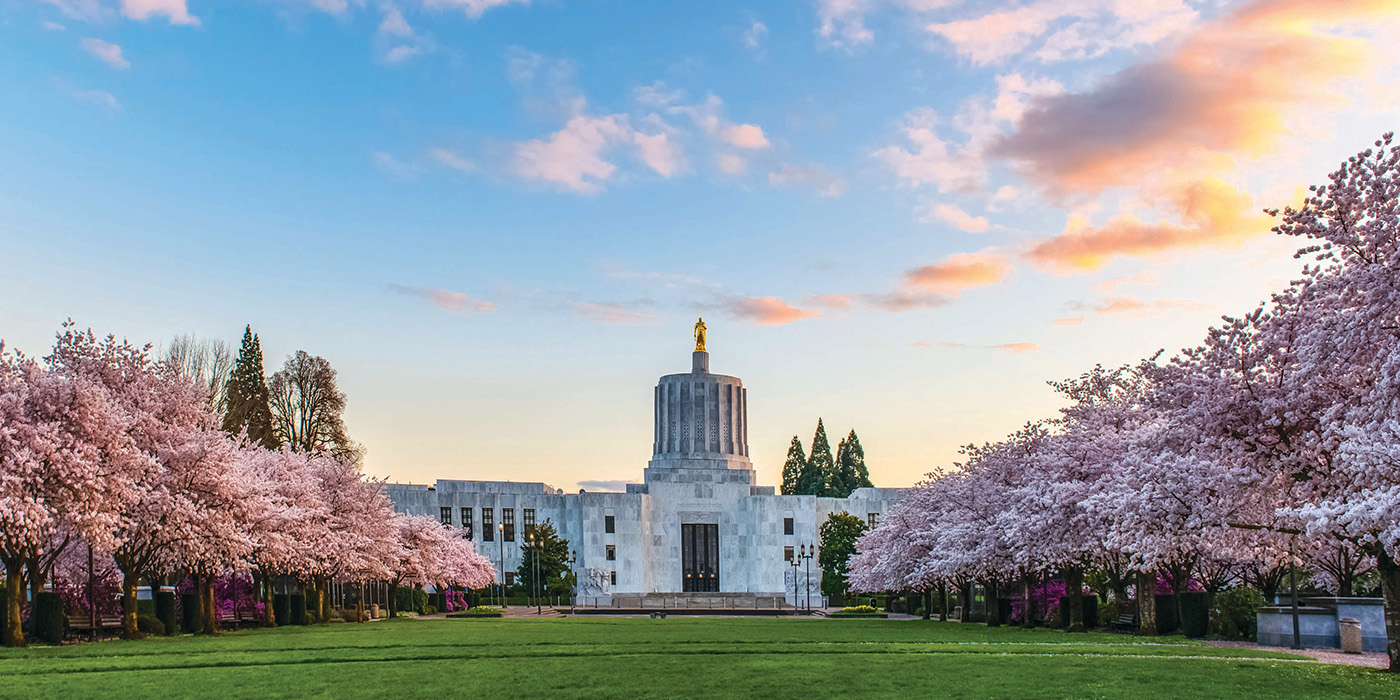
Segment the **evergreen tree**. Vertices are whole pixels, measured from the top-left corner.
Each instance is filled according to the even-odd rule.
[[[569,542],[559,536],[551,521],[547,519],[542,523],[535,525],[521,544],[522,559],[516,579],[526,591],[532,590],[532,585],[538,585],[534,589],[542,595],[567,595],[574,589],[569,564]],[[535,579],[535,566],[538,559],[539,581]]]
[[[818,560],[822,569],[821,590],[825,596],[846,596],[849,591],[848,576],[849,572],[848,565],[850,557],[855,554],[857,541],[866,529],[866,523],[844,511],[840,513],[832,513],[819,529],[820,545]]]
[[[846,439],[842,440],[838,447],[836,463],[836,471],[839,481],[833,488],[832,496],[845,497],[858,488],[872,486],[864,459],[863,449],[854,430],[852,430]]]
[[[847,441],[843,439],[838,445],[835,461],[834,476],[833,482],[830,486],[831,493],[830,495],[843,498],[849,495],[855,480],[854,473],[850,461]]]
[[[273,450],[279,446],[273,430],[268,390],[263,369],[263,360],[258,336],[251,333],[251,327],[247,325],[238,356],[227,383],[225,393],[226,410],[222,427],[225,432],[235,434],[245,429],[251,441]]]
[[[793,436],[785,463],[783,467],[781,493],[785,495],[792,495],[800,493],[798,484],[807,462],[802,444],[797,436]]]
[[[852,428],[846,441],[849,458],[852,465],[852,470],[855,478],[850,483],[850,490],[853,491],[858,488],[873,487],[865,460],[865,456],[858,437]]]
[[[805,468],[798,478],[798,494],[830,495],[830,487],[836,476],[834,462],[822,420],[820,419],[814,436],[810,455]]]

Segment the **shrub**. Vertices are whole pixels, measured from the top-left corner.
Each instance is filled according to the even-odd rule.
[[[422,615],[433,615],[437,614],[438,610],[434,605],[430,604],[425,604],[422,610]]]
[[[420,612],[428,603],[429,595],[420,588],[412,587],[398,587],[396,594],[397,607],[399,612]]]
[[[368,610],[362,616],[358,609],[354,608],[349,608],[339,611],[341,612],[340,616],[343,622],[362,622],[368,620]]]
[[[1254,641],[1256,637],[1257,609],[1264,604],[1263,594],[1256,589],[1248,587],[1240,587],[1216,593],[1210,612],[1209,633],[1220,638]]]
[[[160,619],[153,615],[138,615],[137,622],[137,628],[143,634],[164,636],[167,632],[164,624]]]
[[[875,613],[880,611],[870,605],[857,605],[855,606],[850,606],[842,608],[841,612],[858,613]]]
[[[321,621],[318,612],[312,609],[307,609],[304,613],[303,617],[304,621],[303,624],[308,625],[319,624]]]
[[[464,611],[447,614],[448,618],[495,618],[502,617],[502,611],[498,608],[487,606],[477,606]]]
[[[161,634],[174,634],[176,627],[176,602],[174,593],[166,591],[157,591],[155,599],[156,616],[161,622],[164,630]]]
[[[1180,630],[1183,635],[1196,638],[1204,637],[1208,630],[1208,619],[1210,605],[1209,594],[1202,592],[1186,592],[1178,595],[1181,615],[1180,624]]]
[[[1155,596],[1156,612],[1156,623],[1158,634],[1163,635],[1171,634],[1177,631],[1179,626],[1175,596],[1168,594],[1159,594]]]
[[[34,601],[33,612],[35,635],[38,639],[55,644],[61,643],[67,631],[67,619],[64,613],[63,601],[58,594],[45,592],[38,594]]]
[[[290,615],[287,620],[294,625],[303,625],[308,624],[308,614],[307,603],[304,594],[298,593],[289,594],[288,601]]]

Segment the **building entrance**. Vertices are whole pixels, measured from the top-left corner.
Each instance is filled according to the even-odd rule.
[[[682,592],[719,592],[718,524],[682,524]]]

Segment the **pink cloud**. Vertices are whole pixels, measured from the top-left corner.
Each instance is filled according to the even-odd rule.
[[[1008,264],[1004,257],[990,250],[981,252],[950,255],[941,262],[908,270],[905,274],[905,282],[908,286],[953,296],[968,288],[991,285],[1000,282],[1007,272]]]
[[[491,302],[472,298],[463,293],[439,289],[423,288],[400,285],[390,285],[390,289],[397,293],[424,299],[439,309],[452,313],[470,312],[475,313],[488,313],[495,310],[495,304]]]
[[[819,316],[821,312],[814,309],[805,309],[794,307],[778,297],[750,297],[734,296],[726,299],[718,305],[722,311],[732,318],[753,322],[762,325],[785,325],[796,321]]]

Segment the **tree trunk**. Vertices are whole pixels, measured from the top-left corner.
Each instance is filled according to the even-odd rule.
[[[137,621],[138,614],[137,589],[139,582],[139,576],[134,572],[123,572],[122,589],[122,603],[123,613],[122,617],[123,637],[133,639],[140,637]]]
[[[1032,580],[1030,576],[1025,576],[1022,580],[1022,587],[1023,605],[1021,625],[1024,628],[1032,628],[1035,626],[1034,617],[1034,601]]]
[[[927,588],[920,594],[923,602],[922,609],[922,620],[928,620],[931,618],[931,609],[933,602],[932,590]]]
[[[264,606],[262,625],[269,627],[275,627],[279,624],[285,624],[289,621],[280,621],[276,619],[274,607],[275,599],[275,592],[274,585],[275,577],[272,573],[262,570],[259,574],[259,582],[261,586],[262,598]]]
[[[1073,633],[1086,631],[1083,613],[1084,608],[1082,592],[1083,582],[1083,570],[1078,567],[1070,567],[1064,571],[1064,577],[1066,589],[1066,597],[1068,601],[1067,632]]]
[[[5,604],[7,613],[5,617],[6,623],[4,629],[0,631],[0,640],[5,646],[22,647],[26,645],[22,624],[22,616],[21,603],[23,597],[22,574],[22,561],[17,559],[12,561],[6,560],[6,571]]]
[[[946,622],[948,619],[948,605],[949,601],[946,583],[940,583],[940,598],[941,602],[940,613],[940,621]]]
[[[199,594],[203,604],[203,618],[201,626],[201,634],[216,634],[218,630],[218,614],[219,608],[213,594],[213,575],[205,575],[198,578]]]
[[[316,577],[314,584],[318,621],[323,623],[326,622],[328,615],[328,593],[329,580],[325,577]]]
[[[986,603],[985,624],[989,627],[997,627],[1001,625],[997,582],[990,578],[986,583]]]
[[[397,597],[398,583],[395,581],[390,581],[387,586],[388,593],[386,602],[389,612],[389,619],[396,618],[398,614]]]
[[[1400,564],[1381,547],[1377,547],[1377,569],[1381,583],[1381,589],[1384,602],[1384,615],[1387,638],[1387,652],[1389,659],[1389,671],[1393,673],[1400,672]]]
[[[966,623],[971,622],[971,612],[973,600],[974,584],[970,579],[962,588],[961,592],[963,600],[959,622]]]
[[[1137,572],[1137,603],[1139,619],[1138,634],[1152,636],[1158,635],[1157,626],[1155,597],[1156,575],[1150,572]]]

